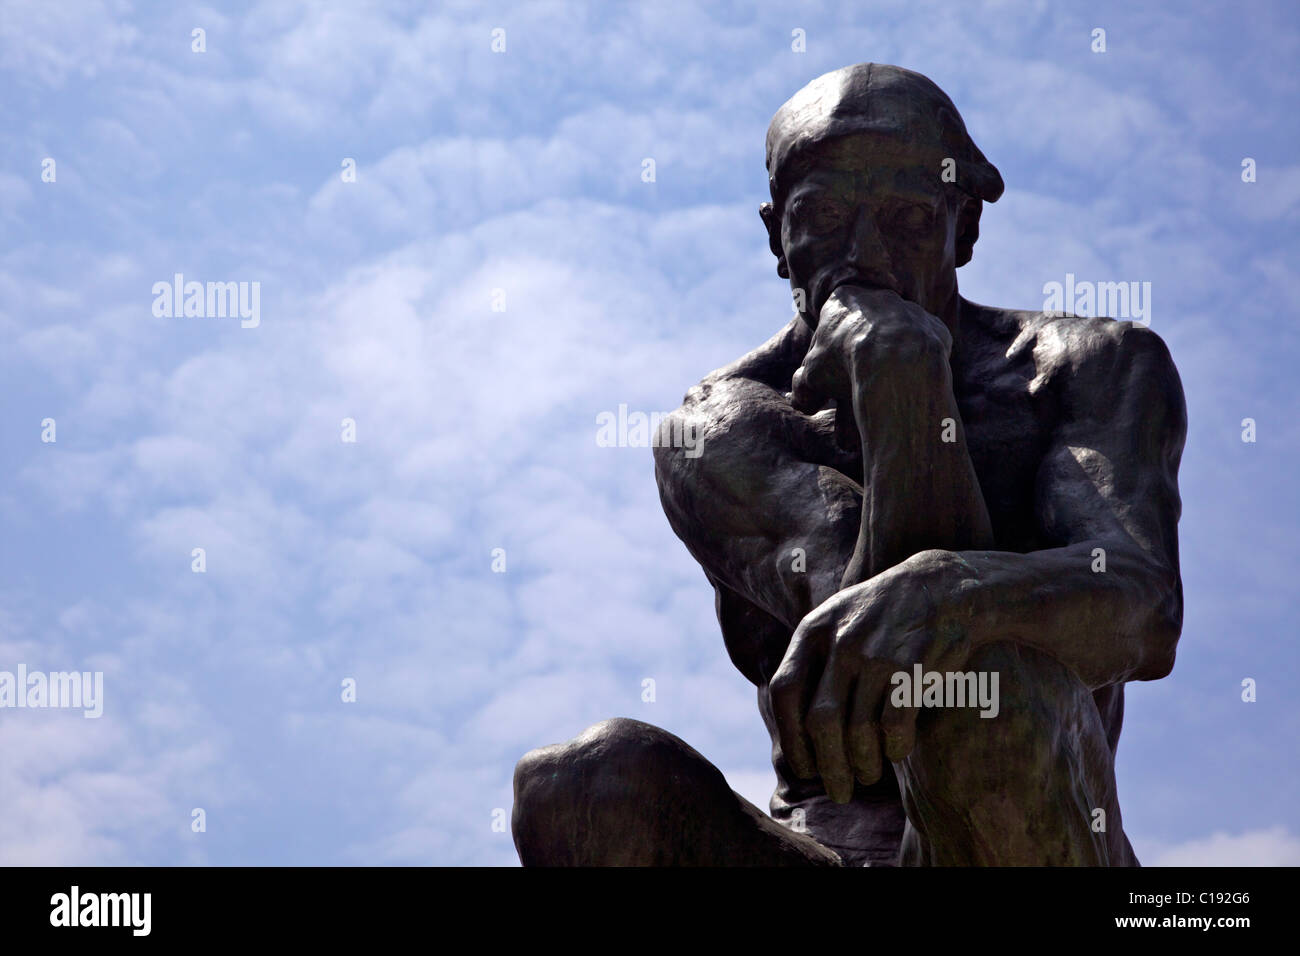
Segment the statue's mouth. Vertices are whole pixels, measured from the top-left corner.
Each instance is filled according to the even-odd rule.
[[[822,305],[840,288],[846,286],[852,286],[870,290],[880,290],[891,291],[899,294],[897,281],[891,273],[884,277],[869,277],[858,271],[845,270],[833,273],[830,279],[825,285],[825,294],[819,301]]]
[[[830,289],[832,293],[841,286],[854,286],[872,290],[881,290],[897,292],[899,283],[891,271],[886,268],[882,274],[868,276],[859,271],[846,271],[834,274]]]

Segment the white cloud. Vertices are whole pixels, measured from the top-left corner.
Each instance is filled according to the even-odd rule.
[[[5,15],[0,20],[0,57],[14,74],[56,88],[61,87],[72,73],[93,78],[112,66],[117,57],[134,43],[138,33],[135,27],[122,21],[126,10],[124,3],[89,0],[80,3],[50,4],[37,0],[14,0],[5,4]]]
[[[1173,867],[1178,866],[1300,866],[1300,839],[1285,826],[1279,825],[1270,828],[1243,832],[1236,834],[1217,832],[1209,836],[1172,845],[1153,845],[1149,860],[1139,855],[1145,866]]]

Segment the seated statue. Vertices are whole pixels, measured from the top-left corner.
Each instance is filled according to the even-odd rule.
[[[694,451],[662,441],[655,450],[656,477],[667,519],[714,587],[719,624],[730,659],[754,687],[770,735],[777,786],[767,816],[730,789],[720,771],[679,738],[638,720],[606,720],[569,742],[529,752],[516,766],[513,834],[524,865],[1138,865],[1121,821],[1114,767],[1127,681],[1162,679],[1173,667],[1182,618],[1177,472],[1187,427],[1182,388],[1168,351],[1154,331],[1133,322],[980,306],[959,296],[956,270],[971,259],[984,202],[1000,198],[1002,177],[975,145],[951,100],[927,77],[892,66],[862,63],[818,77],[779,109],[766,135],[770,199],[759,207],[779,272],[793,287],[797,315],[762,346],[702,380],[661,428],[697,437]]]

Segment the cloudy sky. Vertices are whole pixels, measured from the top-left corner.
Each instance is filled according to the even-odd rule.
[[[1170,346],[1186,389],[1191,426],[1181,472],[1186,620],[1176,671],[1160,683],[1131,685],[1118,771],[1126,827],[1144,863],[1300,863],[1296,623],[1298,422],[1300,153],[1300,17],[1292,3],[1192,4],[981,2],[539,4],[6,2],[0,25],[0,364],[6,413],[0,417],[0,670],[103,671],[105,712],[0,709],[0,864],[513,864],[510,834],[493,829],[519,755],[613,715],[640,717],[681,735],[763,807],[774,782],[752,688],[729,664],[713,616],[711,590],[660,512],[649,449],[598,447],[595,418],[604,410],[669,411],[695,380],[761,342],[789,318],[788,287],[776,275],[756,209],[766,195],[762,136],[774,109],[815,75],[857,61],[891,62],[928,74],[949,93],[1008,184],[960,281],[968,299],[1015,308],[1043,308],[1043,284],[1066,279],[1150,282],[1150,324]],[[261,321],[155,315],[153,285],[184,279],[259,283]],[[1257,702],[1241,701],[1244,679],[1257,681]],[[642,679],[656,680],[656,701],[642,702]]]

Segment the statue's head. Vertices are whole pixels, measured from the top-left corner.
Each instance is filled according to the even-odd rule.
[[[805,319],[814,324],[823,303],[837,285],[847,283],[887,287],[936,313],[956,297],[956,268],[970,261],[984,201],[994,202],[1004,190],[1000,174],[974,144],[953,102],[927,77],[898,67],[868,63],[847,67],[818,77],[778,109],[768,129],[766,149],[771,201],[759,207],[781,275],[803,292]]]

